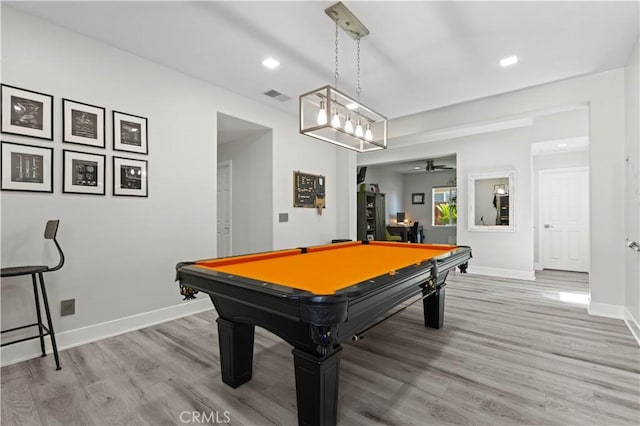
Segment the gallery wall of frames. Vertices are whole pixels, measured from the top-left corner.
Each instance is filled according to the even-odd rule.
[[[103,196],[107,193],[106,168],[111,167],[111,195],[118,196],[148,197],[148,162],[145,158],[148,154],[148,121],[145,117],[115,110],[109,112],[103,107],[91,104],[95,100],[74,100],[62,98],[58,101],[51,95],[9,85],[0,84],[0,117],[2,137],[0,158],[1,172],[1,190],[6,191],[19,191],[53,193],[61,189],[61,193]],[[109,123],[112,129],[111,156],[107,154],[106,128]],[[62,171],[54,170],[54,155],[62,155]],[[54,108],[62,108],[62,123],[54,123]],[[61,132],[62,150],[55,146],[56,132]],[[10,141],[5,139],[17,139],[12,136],[20,136],[19,141]]]

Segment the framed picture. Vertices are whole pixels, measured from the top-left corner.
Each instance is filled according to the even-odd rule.
[[[374,239],[374,235],[372,234],[367,234],[367,240],[369,241],[373,241]]]
[[[37,138],[48,140],[53,140],[53,96],[46,94],[32,91],[2,84],[0,87],[1,109],[1,129],[2,133],[12,134]]]
[[[122,113],[123,112],[113,111],[113,149],[116,150],[144,154],[148,154],[147,119],[143,117]]]
[[[499,195],[508,195],[508,192],[505,184],[497,184],[495,185],[494,186],[494,194]]]
[[[0,160],[2,166],[1,177],[1,190],[13,191],[45,192],[49,193],[53,193],[53,148],[32,146],[7,142],[2,142]]]
[[[412,204],[424,204],[424,201],[425,193],[412,193]]]
[[[373,193],[377,193],[379,192],[379,188],[378,184],[369,184],[369,186],[368,191]]]
[[[113,196],[131,196],[148,197],[147,161],[135,159],[117,157],[113,156]]]
[[[62,98],[63,112],[63,142],[68,143],[72,143],[97,147],[105,148],[105,109],[100,107]]]
[[[63,150],[63,193],[105,195],[105,155],[79,152],[68,150]]]

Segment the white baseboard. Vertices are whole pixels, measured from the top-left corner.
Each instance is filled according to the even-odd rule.
[[[482,275],[506,278],[511,278],[530,281],[535,281],[535,271],[518,270],[504,269],[499,268],[483,267],[479,266],[469,265],[468,272],[472,274]]]
[[[624,320],[627,326],[635,338],[636,341],[639,347],[640,345],[640,324],[638,323],[638,319],[634,318],[627,308],[625,306],[624,311]]]
[[[590,315],[599,316],[617,319],[624,319],[624,307],[620,305],[607,304],[603,303],[598,303],[591,301],[588,307],[588,312]]]
[[[168,321],[213,309],[210,299],[206,297],[165,308],[126,317],[55,334],[57,346],[59,351],[81,345]],[[5,366],[41,356],[40,344],[38,339],[19,343],[4,347],[0,349],[0,365]],[[45,344],[47,355],[52,353],[50,339],[45,336]]]

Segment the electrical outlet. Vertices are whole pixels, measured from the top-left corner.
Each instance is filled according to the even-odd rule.
[[[61,316],[64,316],[71,315],[75,314],[75,299],[68,299],[70,300],[65,300],[61,301]]]

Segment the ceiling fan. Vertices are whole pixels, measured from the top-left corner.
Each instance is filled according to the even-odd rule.
[[[434,164],[434,160],[426,160],[425,171],[427,172],[431,172],[443,170],[453,170],[454,168],[443,164],[441,165],[436,165]]]

